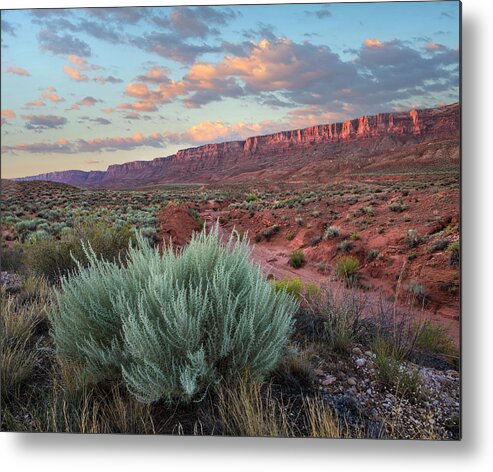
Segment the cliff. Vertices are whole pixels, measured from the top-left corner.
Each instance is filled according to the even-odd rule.
[[[443,107],[395,113],[383,113],[371,116],[365,116],[339,123],[326,124],[300,129],[280,132],[267,135],[250,137],[243,141],[234,141],[207,145],[181,150],[169,157],[160,157],[150,161],[135,161],[108,167],[107,171],[63,171],[22,178],[16,180],[50,180],[85,187],[133,187],[170,182],[209,182],[223,180],[248,180],[252,178],[284,178],[300,171],[300,163],[311,164],[316,163],[321,170],[337,172],[346,171],[373,163],[369,158],[427,143],[458,139],[460,126],[459,105],[455,103]],[[314,167],[312,178],[318,177]]]

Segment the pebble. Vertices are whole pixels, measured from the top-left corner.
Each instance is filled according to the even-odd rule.
[[[356,379],[355,379],[352,377],[350,377],[347,381],[348,384],[354,386],[357,384]]]
[[[355,362],[358,367],[361,367],[365,365],[366,361],[364,358],[358,358]]]
[[[361,355],[362,353],[361,349],[357,347],[356,347],[352,349],[352,352],[356,355]]]
[[[330,385],[336,381],[337,380],[336,377],[329,375],[322,381],[322,385]]]

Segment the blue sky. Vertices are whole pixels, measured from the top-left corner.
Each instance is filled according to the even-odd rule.
[[[1,108],[2,112],[2,176],[7,178],[66,169],[104,169],[111,164],[169,155],[182,148],[317,124],[344,120],[365,114],[436,106],[458,101],[459,3],[444,2],[273,5],[259,6],[37,10],[2,10]]]

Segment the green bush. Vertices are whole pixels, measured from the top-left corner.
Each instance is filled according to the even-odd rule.
[[[245,198],[246,202],[253,202],[258,200],[258,198],[256,194],[252,193],[248,194],[247,194]]]
[[[293,267],[294,268],[300,268],[306,263],[306,259],[303,251],[301,250],[296,250],[291,253],[289,260],[289,265]]]
[[[76,268],[74,258],[79,261],[82,266],[86,266],[89,262],[83,249],[83,243],[89,243],[97,256],[112,261],[117,260],[128,248],[129,243],[134,237],[126,225],[117,229],[103,222],[95,223],[81,223],[72,228],[63,231],[61,240],[50,240],[42,239],[36,240],[27,247],[27,265],[37,275],[44,276],[51,281],[55,281],[61,276]]]
[[[62,290],[57,293],[58,309],[52,316],[53,334],[59,355],[65,360],[80,367],[81,376],[86,383],[115,378],[124,381],[131,393],[141,402],[148,403],[163,400],[170,402],[187,402],[205,392],[211,386],[247,373],[251,378],[261,378],[276,366],[287,342],[292,326],[292,316],[297,309],[297,302],[285,292],[276,292],[257,266],[249,262],[250,249],[246,239],[237,240],[235,232],[225,245],[220,244],[217,225],[212,233],[197,233],[179,255],[168,249],[162,254],[152,247],[139,235],[137,248],[130,248],[126,263],[122,266],[100,259],[88,248],[87,254],[90,264],[87,269],[63,279]]]
[[[450,265],[454,266],[459,264],[460,258],[460,244],[459,240],[458,240],[449,244],[448,248],[449,258]]]
[[[359,262],[357,258],[353,256],[345,256],[340,258],[339,258],[336,264],[336,272],[338,276],[342,279],[346,281],[353,281],[357,276],[359,268]]]

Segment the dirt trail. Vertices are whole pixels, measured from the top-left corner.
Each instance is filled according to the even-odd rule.
[[[252,254],[252,259],[255,263],[259,264],[266,275],[279,279],[297,277],[306,283],[312,282],[320,286],[333,286],[340,283],[332,279],[328,276],[322,274],[316,270],[316,268],[308,264],[301,268],[295,270],[288,265],[289,255],[284,247],[269,243],[267,244],[257,244],[253,245]],[[446,328],[450,333],[457,345],[459,344],[459,339],[460,325],[459,321],[442,317],[431,311],[420,309],[416,316],[420,319],[424,320],[428,319]],[[393,303],[382,300],[379,294],[358,290],[358,295],[365,301],[365,305],[370,312],[376,312],[381,308],[382,304],[389,309],[393,309]],[[200,214],[209,229],[217,221],[219,217],[227,212],[221,211],[205,210]],[[220,236],[227,239],[230,235],[230,231],[219,225],[219,232]],[[399,307],[397,311],[403,314],[408,313],[409,309],[405,307]]]

